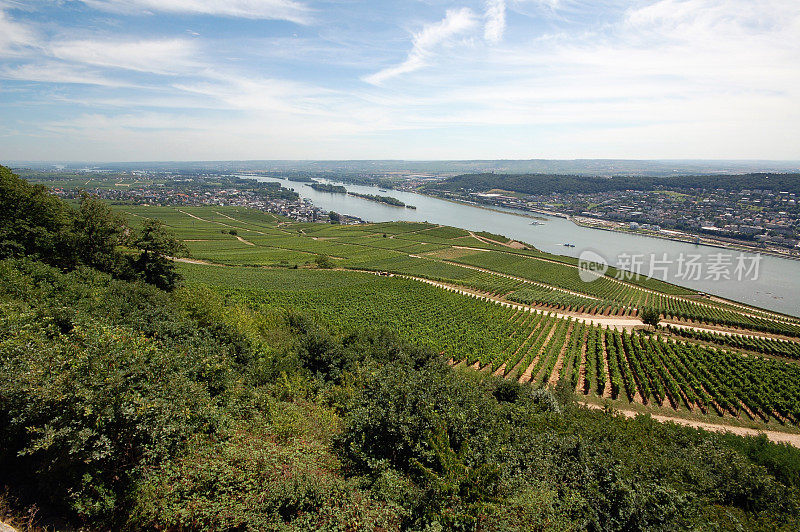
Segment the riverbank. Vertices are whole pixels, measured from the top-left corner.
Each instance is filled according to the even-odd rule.
[[[671,234],[661,232],[641,230],[630,230],[619,223],[601,219],[569,215],[561,212],[529,208],[524,210],[550,217],[555,217],[567,220],[578,226],[593,229],[639,236],[651,237],[676,242],[700,245],[722,249],[765,255],[797,261],[800,261],[800,254],[771,248],[765,248],[715,239],[704,235],[688,233],[674,230],[669,230]],[[428,194],[417,190],[417,193],[441,200],[514,215],[525,216],[542,221],[545,218],[505,210],[487,205]],[[516,210],[523,210],[519,207],[515,207]]]
[[[510,208],[497,208],[497,206],[490,206],[485,204],[481,204],[464,200],[460,200],[433,195],[427,193],[419,190],[410,190],[394,189],[404,192],[416,194],[434,199],[484,210],[526,218],[539,221],[547,221],[546,217],[520,212]],[[558,215],[541,212],[547,216],[555,216],[567,218],[564,214]]]

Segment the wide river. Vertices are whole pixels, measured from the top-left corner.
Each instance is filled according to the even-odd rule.
[[[713,247],[637,235],[582,227],[562,218],[548,217],[539,225],[531,225],[532,219],[511,210],[498,211],[451,202],[414,193],[394,190],[382,192],[376,187],[345,184],[346,188],[354,192],[392,196],[408,204],[416,206],[417,210],[395,207],[347,195],[319,192],[302,183],[269,177],[258,180],[279,181],[284,187],[293,189],[318,207],[376,222],[402,220],[427,222],[504,235],[532,245],[546,252],[577,257],[587,250],[597,253],[613,265],[627,266],[642,273],[702,291],[800,317],[800,261],[764,255],[758,260],[754,255]],[[576,247],[565,247],[566,242]],[[631,266],[640,262],[640,267]]]

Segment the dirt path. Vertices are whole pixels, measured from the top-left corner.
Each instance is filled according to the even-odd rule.
[[[263,235],[269,235],[261,231],[256,230],[238,226],[233,226],[229,224],[222,222],[213,220],[209,220],[202,218],[190,213],[180,209],[176,209],[180,212],[190,217],[206,223],[212,223],[235,229],[257,233]],[[230,217],[225,215],[220,215],[232,220],[243,223]]]
[[[537,308],[517,303],[513,303],[496,296],[492,296],[484,293],[467,289],[462,287],[428,279],[404,274],[396,274],[395,276],[418,281],[450,291],[471,297],[491,302],[519,310],[524,310],[541,314],[549,314],[556,317],[563,318],[570,318],[581,321],[581,322],[612,327],[618,330],[631,329],[638,326],[642,326],[643,322],[639,319],[608,316],[603,317],[599,317],[595,315],[582,315],[575,313],[565,313],[556,311]]]
[[[570,343],[570,338],[574,330],[575,323],[574,321],[569,324],[566,334],[565,341],[559,353],[555,364],[548,378],[548,385],[555,386],[561,377],[561,371],[565,364],[565,356],[568,350]]]
[[[605,340],[605,334],[600,334],[600,340],[602,348],[600,361],[603,366],[602,371],[604,379],[604,386],[602,394],[602,398],[610,399],[612,396],[612,392],[611,373],[608,355],[608,347]]]
[[[766,318],[781,321],[785,321],[789,323],[797,323],[797,318],[790,317],[764,309],[753,309],[743,304],[717,296],[709,294],[709,300],[725,305],[729,305],[743,309],[747,311],[756,311],[764,314]]]
[[[732,329],[716,326],[712,324],[704,324],[701,326],[682,323],[671,320],[662,320],[661,324],[669,325],[676,328],[687,329],[732,336],[736,335],[754,338],[758,338],[782,341],[789,343],[796,343],[797,339],[778,334],[768,333],[761,333],[749,331],[744,331],[740,329]]]
[[[658,414],[650,414],[653,419],[662,422],[670,422],[682,425],[714,432],[729,432],[733,434],[744,436],[756,436],[761,434],[765,434],[769,440],[778,443],[785,443],[800,448],[800,434],[796,434],[774,431],[764,430],[698,421],[669,416]],[[633,418],[641,413],[636,411],[623,409],[613,408],[613,410],[622,414],[629,418]],[[590,409],[602,409],[603,406],[592,403],[579,402]]]
[[[502,273],[479,267],[451,261],[444,259],[432,259],[448,264],[486,273],[518,281],[529,284],[535,285],[576,296],[585,298],[597,301],[601,301],[601,299],[593,296],[547,284],[507,274]],[[431,258],[429,255],[425,258]]]
[[[576,389],[572,392],[583,394],[583,392],[586,388],[587,384],[587,355],[588,335],[590,331],[587,329],[583,337],[580,357],[579,360],[579,372],[578,381],[576,384]]]
[[[535,359],[528,368],[531,369],[527,382],[536,382],[536,379],[543,378],[544,366],[550,354],[549,352],[550,344],[559,326],[558,324],[554,323],[547,332],[547,336],[541,344],[538,353],[536,353]],[[532,373],[533,369],[537,369],[537,374]],[[537,341],[541,339],[541,335],[537,336]],[[541,361],[542,365],[537,368],[536,367]],[[528,369],[526,369],[526,373],[528,373]]]
[[[240,236],[236,235],[237,240],[238,240],[243,243],[250,246],[255,246],[255,244],[245,239]]]
[[[177,262],[199,265],[216,266],[220,267],[227,265],[196,259],[185,258],[179,257],[169,257],[172,261]]]
[[[497,241],[484,237],[478,236],[473,232],[469,230],[469,235],[474,238],[482,242],[489,244],[497,245],[519,250],[520,249],[527,249],[526,245],[520,242],[514,240],[510,240],[505,243]]]
[[[606,275],[604,278],[610,281],[639,291],[677,301],[681,301],[706,308],[726,310],[750,317],[759,318],[785,323],[797,323],[798,321],[791,318],[760,309],[752,308],[737,302],[728,301],[722,298],[716,298],[715,302],[722,302],[729,305],[737,307],[742,310],[732,309],[717,305],[712,305],[693,298],[663,293],[634,284],[621,279]],[[500,253],[512,254],[519,257],[547,262],[578,269],[578,266],[560,261],[508,251],[493,250]],[[488,243],[512,248],[514,247],[477,236],[473,233],[469,233],[478,240]],[[484,251],[480,248],[473,249]]]
[[[238,221],[236,222],[243,223],[234,218],[218,211],[214,211],[215,213],[216,214],[233,221]]]

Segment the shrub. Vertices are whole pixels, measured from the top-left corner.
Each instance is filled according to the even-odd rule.
[[[136,528],[156,529],[231,530],[276,530],[286,523],[304,529],[351,530],[369,528],[397,529],[399,522],[392,505],[375,500],[338,474],[339,467],[337,459],[318,443],[299,438],[281,442],[268,435],[238,433],[229,440],[215,444],[196,444],[185,457],[166,462],[150,472],[137,490],[135,498],[137,505],[132,514],[131,525]]]

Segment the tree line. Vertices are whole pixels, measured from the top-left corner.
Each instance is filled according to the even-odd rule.
[[[102,200],[84,193],[76,207],[52,195],[46,186],[32,185],[12,173],[8,168],[0,166],[0,259],[27,257],[68,271],[84,266],[90,267],[122,279],[132,280],[139,279],[163,289],[173,289],[180,278],[170,257],[186,252],[183,244],[176,239],[161,221],[147,218],[138,230],[129,226],[123,217],[113,212]]]
[[[484,191],[497,189],[534,195],[541,195],[555,193],[597,193],[630,190],[648,191],[657,189],[678,190],[715,189],[722,188],[729,191],[751,190],[755,189],[800,194],[800,174],[796,173],[777,174],[773,173],[754,173],[738,175],[687,175],[662,177],[650,176],[614,176],[610,177],[577,175],[543,174],[510,174],[478,173],[476,174],[461,174],[426,186],[430,191]]]

